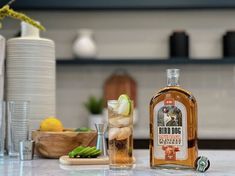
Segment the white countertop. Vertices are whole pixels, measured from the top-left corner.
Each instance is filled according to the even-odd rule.
[[[134,169],[128,171],[118,172],[110,171],[107,165],[93,165],[77,166],[61,165],[58,160],[52,159],[41,159],[37,158],[31,161],[20,161],[16,158],[10,158],[8,157],[0,158],[0,176],[64,176],[62,175],[69,176],[126,176],[159,176],[195,176],[235,176],[235,150],[203,150],[199,151],[199,155],[203,155],[208,157],[211,162],[211,166],[208,171],[204,173],[200,173],[195,171],[187,170],[182,171],[178,170],[157,170],[149,168],[149,150],[135,150],[134,154],[137,160]]]

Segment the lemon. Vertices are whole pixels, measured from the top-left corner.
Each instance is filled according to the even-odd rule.
[[[55,117],[48,117],[46,118],[41,122],[40,127],[40,131],[49,131],[58,132],[63,131],[63,125],[61,121]]]
[[[118,101],[118,114],[125,115],[123,116],[128,116],[130,114],[131,110],[131,101],[128,95],[124,94],[123,94],[119,96]]]

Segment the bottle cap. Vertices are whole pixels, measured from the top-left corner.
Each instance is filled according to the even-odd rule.
[[[210,162],[208,158],[204,156],[200,156],[196,159],[195,163],[195,167],[196,171],[203,172],[204,172],[209,169],[210,165]]]
[[[179,86],[179,82],[180,70],[178,69],[167,69],[167,86]]]
[[[167,69],[167,76],[168,78],[175,77],[179,77],[180,71],[180,69]]]

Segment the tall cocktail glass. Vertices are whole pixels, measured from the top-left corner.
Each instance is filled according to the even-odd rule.
[[[109,153],[109,159],[110,159],[109,163],[110,169],[131,169],[133,165],[133,158],[132,154],[133,150],[133,101],[130,100],[128,105],[124,105],[126,106],[130,106],[129,109],[125,110],[125,112],[124,112],[120,109],[123,109],[117,100],[109,100],[108,103],[108,121],[109,135],[108,139]]]

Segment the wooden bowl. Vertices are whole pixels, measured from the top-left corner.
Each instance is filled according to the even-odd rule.
[[[34,131],[32,133],[32,138],[35,142],[35,148],[36,154],[37,154],[42,157],[49,158],[58,158],[61,156],[66,155],[75,148],[81,145],[84,146],[96,146],[97,135],[97,131],[85,132],[77,132],[70,130],[65,130],[67,131],[59,132],[54,132]]]

